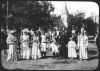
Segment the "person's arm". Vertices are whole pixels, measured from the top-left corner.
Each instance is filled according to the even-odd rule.
[[[80,40],[78,35],[78,39],[77,48],[81,47],[80,46]]]
[[[69,48],[70,46],[70,42],[69,40],[67,47]]]
[[[11,44],[11,40],[10,36],[8,36],[6,41],[8,45]]]
[[[76,49],[76,44],[73,40],[73,44]]]
[[[86,37],[86,45],[88,49],[88,37]]]

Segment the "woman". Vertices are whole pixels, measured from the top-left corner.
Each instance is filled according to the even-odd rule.
[[[20,39],[22,44],[21,43],[22,47],[22,55],[23,59],[29,59],[30,55],[29,44],[29,36],[27,34],[27,29],[24,29],[23,32],[23,34]]]
[[[13,30],[12,29],[9,33],[6,41],[9,47],[8,54],[7,61],[11,60],[12,62],[13,60],[16,61],[17,60],[16,49],[16,44],[17,40],[14,34],[15,31]]]
[[[73,38],[70,38],[70,41],[68,43],[68,57],[72,59],[75,58],[77,58],[76,50],[75,49],[76,45],[74,41],[73,42]]]
[[[41,55],[39,47],[39,37],[36,32],[33,36],[33,40],[32,49],[32,59],[36,59],[41,58]]]
[[[87,55],[88,51],[87,53],[88,42],[88,38],[85,33],[85,31],[82,35],[82,32],[78,37],[78,42],[79,52],[79,56],[80,60],[87,59],[88,57],[88,53]]]

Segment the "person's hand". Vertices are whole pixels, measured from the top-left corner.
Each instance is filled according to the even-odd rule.
[[[76,49],[79,49],[78,45],[76,45]]]

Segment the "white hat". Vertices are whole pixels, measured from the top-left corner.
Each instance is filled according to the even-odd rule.
[[[21,31],[23,32],[28,32],[30,31],[26,28]]]
[[[75,33],[75,30],[72,30],[72,33]]]
[[[16,30],[12,30],[8,33],[12,33],[16,32]]]

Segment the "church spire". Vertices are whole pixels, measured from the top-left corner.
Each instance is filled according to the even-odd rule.
[[[68,22],[67,22],[69,15],[69,13],[67,8],[66,1],[63,6],[62,13],[61,14],[61,18],[66,28],[67,26],[68,28]]]
[[[67,18],[69,16],[69,12],[65,1],[65,11],[67,15]]]

